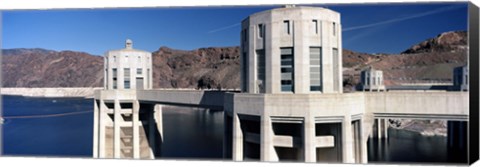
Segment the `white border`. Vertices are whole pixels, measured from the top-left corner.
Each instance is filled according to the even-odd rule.
[[[228,1],[208,0],[186,0],[168,1],[146,0],[78,0],[74,1],[62,0],[0,0],[0,10],[33,9],[69,9],[112,8],[164,7],[187,6],[233,6],[256,5],[294,4],[339,4],[362,3],[401,3],[430,2],[423,0],[356,0],[338,1],[314,0],[298,0],[294,1],[288,0],[269,0],[265,1],[259,0]],[[36,158],[28,157],[0,157],[0,162],[1,166],[47,166],[56,167],[54,166],[68,167],[111,166],[119,167],[136,166],[204,166],[213,167],[217,166],[222,167],[228,166],[228,167],[261,166],[337,166],[421,166],[418,164],[413,165],[409,164],[401,165],[397,164],[389,165],[381,164],[377,165],[339,164],[323,164],[301,163],[277,163],[255,162],[210,161],[163,160],[125,160],[101,159],[81,158],[44,158],[40,157]],[[452,0],[436,0],[431,2],[452,2]],[[480,166],[480,162],[476,162],[473,166]],[[453,0],[460,2],[466,2],[464,1]],[[431,165],[420,165],[423,166],[433,166]],[[474,2],[478,7],[478,2]]]
[[[388,0],[390,1],[382,0],[356,0],[338,1],[316,0],[298,0],[294,1],[290,0],[254,0],[232,1],[204,0],[185,0],[169,1],[147,0],[78,0],[74,1],[62,0],[0,0],[0,10],[23,9],[55,9],[78,8],[124,8],[131,7],[135,8],[140,7],[152,7],[197,6],[230,6],[253,5],[264,5],[287,4],[338,4],[361,3],[377,3],[381,2],[400,3],[429,2],[424,0]],[[450,2],[454,1],[465,2],[465,0],[460,1],[458,0],[434,0],[433,2]]]

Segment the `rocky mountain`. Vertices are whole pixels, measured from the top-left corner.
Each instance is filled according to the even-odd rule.
[[[451,82],[454,67],[465,65],[468,60],[468,54],[467,35],[465,31],[454,31],[443,33],[434,38],[425,41],[415,45],[400,54],[383,55],[379,55],[377,60],[365,64],[376,69],[384,70],[384,77],[387,85],[395,85],[405,83],[444,82]]]
[[[202,48],[190,51],[177,50],[165,47],[162,47],[153,53],[153,74],[154,88],[223,88],[232,89],[239,88],[240,78],[239,51],[239,47],[207,48]]]
[[[468,35],[466,31],[453,31],[451,32],[446,32],[438,35],[437,37],[429,39],[418,44],[414,45],[410,48],[401,53],[403,54],[419,53],[432,52],[448,52],[454,50],[461,50],[466,49],[467,45]]]
[[[445,32],[437,36],[415,45],[400,54],[375,54],[361,53],[343,49],[344,84],[346,92],[358,84],[360,71],[370,66],[384,71],[386,85],[390,85],[415,82],[450,82],[452,75],[452,68],[467,63],[467,36],[465,31]],[[60,52],[42,49],[7,49],[2,51],[2,71],[3,87],[101,87],[103,83],[103,58],[82,52],[66,51]],[[167,47],[161,47],[153,53],[153,88],[219,88],[238,89],[240,81],[239,47],[218,47],[202,48],[188,51],[172,49]]]
[[[103,65],[103,59],[100,57],[81,52],[67,51],[62,51],[60,52],[42,49],[7,49],[2,51],[2,86],[5,87],[87,87],[100,86],[103,82],[103,75],[102,71]]]

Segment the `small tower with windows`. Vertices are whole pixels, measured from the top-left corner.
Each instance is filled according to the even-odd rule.
[[[469,89],[468,72],[468,66],[467,65],[463,66],[454,68],[453,75],[453,83],[456,90],[464,91],[468,91]]]
[[[363,89],[363,91],[367,90],[372,91],[385,91],[385,85],[383,79],[383,71],[379,70],[376,70],[370,67],[370,68],[367,69],[362,71],[361,74],[361,82]]]
[[[125,43],[125,48],[118,50],[114,50],[106,52],[104,58],[104,74],[105,78],[104,83],[104,88],[108,90],[117,89],[121,90],[128,89],[152,89],[152,64],[151,53],[146,51],[139,50],[133,49],[133,43],[131,39],[127,39]]]

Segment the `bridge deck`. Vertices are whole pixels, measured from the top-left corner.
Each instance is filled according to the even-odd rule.
[[[229,97],[233,96],[237,98],[246,97],[263,97],[271,99],[288,98],[296,96],[301,97],[305,96],[311,99],[318,99],[322,101],[332,98],[332,100],[341,100],[345,98],[352,100],[351,96],[360,97],[355,99],[361,101],[358,103],[351,103],[360,106],[356,106],[351,109],[364,107],[365,113],[372,113],[374,117],[391,118],[431,119],[468,120],[469,110],[469,96],[468,92],[362,92],[339,94],[317,94],[313,95],[297,94],[299,95],[271,94],[264,96],[261,94],[250,94],[229,92],[232,94]],[[188,106],[208,108],[218,110],[224,110],[225,106],[233,105],[233,101],[225,95],[229,91],[213,91],[191,90],[139,90],[135,91],[129,90],[104,91],[96,92],[95,98],[128,100],[129,99],[136,99],[140,101],[170,105]],[[314,102],[319,100],[308,100]]]

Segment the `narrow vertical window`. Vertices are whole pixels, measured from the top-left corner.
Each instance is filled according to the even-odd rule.
[[[130,89],[130,68],[124,68],[124,89]]]
[[[247,40],[247,31],[245,28],[243,31],[243,39],[245,43]]]
[[[264,25],[263,24],[259,24],[258,27],[258,34],[259,38],[263,38],[264,34]]]
[[[265,57],[265,53],[263,49],[262,50],[258,50],[256,51],[257,59],[257,92],[260,93],[265,93]]]
[[[321,61],[322,63],[321,54],[321,47],[310,47],[310,91],[322,91],[322,76]]]
[[[336,24],[337,23],[333,22],[333,31],[332,29],[333,32],[334,37],[336,34]]]
[[[315,34],[318,34],[318,21],[317,20],[313,20],[312,23],[312,27]]]
[[[150,69],[147,69],[147,77],[146,75],[147,81],[147,88],[151,89],[149,88],[151,88],[150,81]]]
[[[281,91],[284,92],[292,92],[295,90],[293,89],[294,83],[294,79],[293,75],[294,71],[294,65],[293,48],[281,48]]]
[[[142,75],[142,69],[141,68],[137,68],[137,75]]]
[[[340,85],[339,76],[339,59],[338,50],[337,48],[333,48],[332,50],[333,64],[333,71],[334,87],[334,91],[338,91],[339,89],[339,83]]]
[[[246,52],[243,52],[242,57],[242,72],[243,74],[242,79],[243,91],[246,92],[247,92],[247,87],[248,81],[247,83],[248,73],[248,63],[247,65],[248,61],[247,54]]]
[[[284,31],[286,34],[290,34],[290,21],[286,20],[283,22],[284,26]]]
[[[117,89],[117,69],[116,68],[112,68],[112,72],[113,84],[113,89]]]

